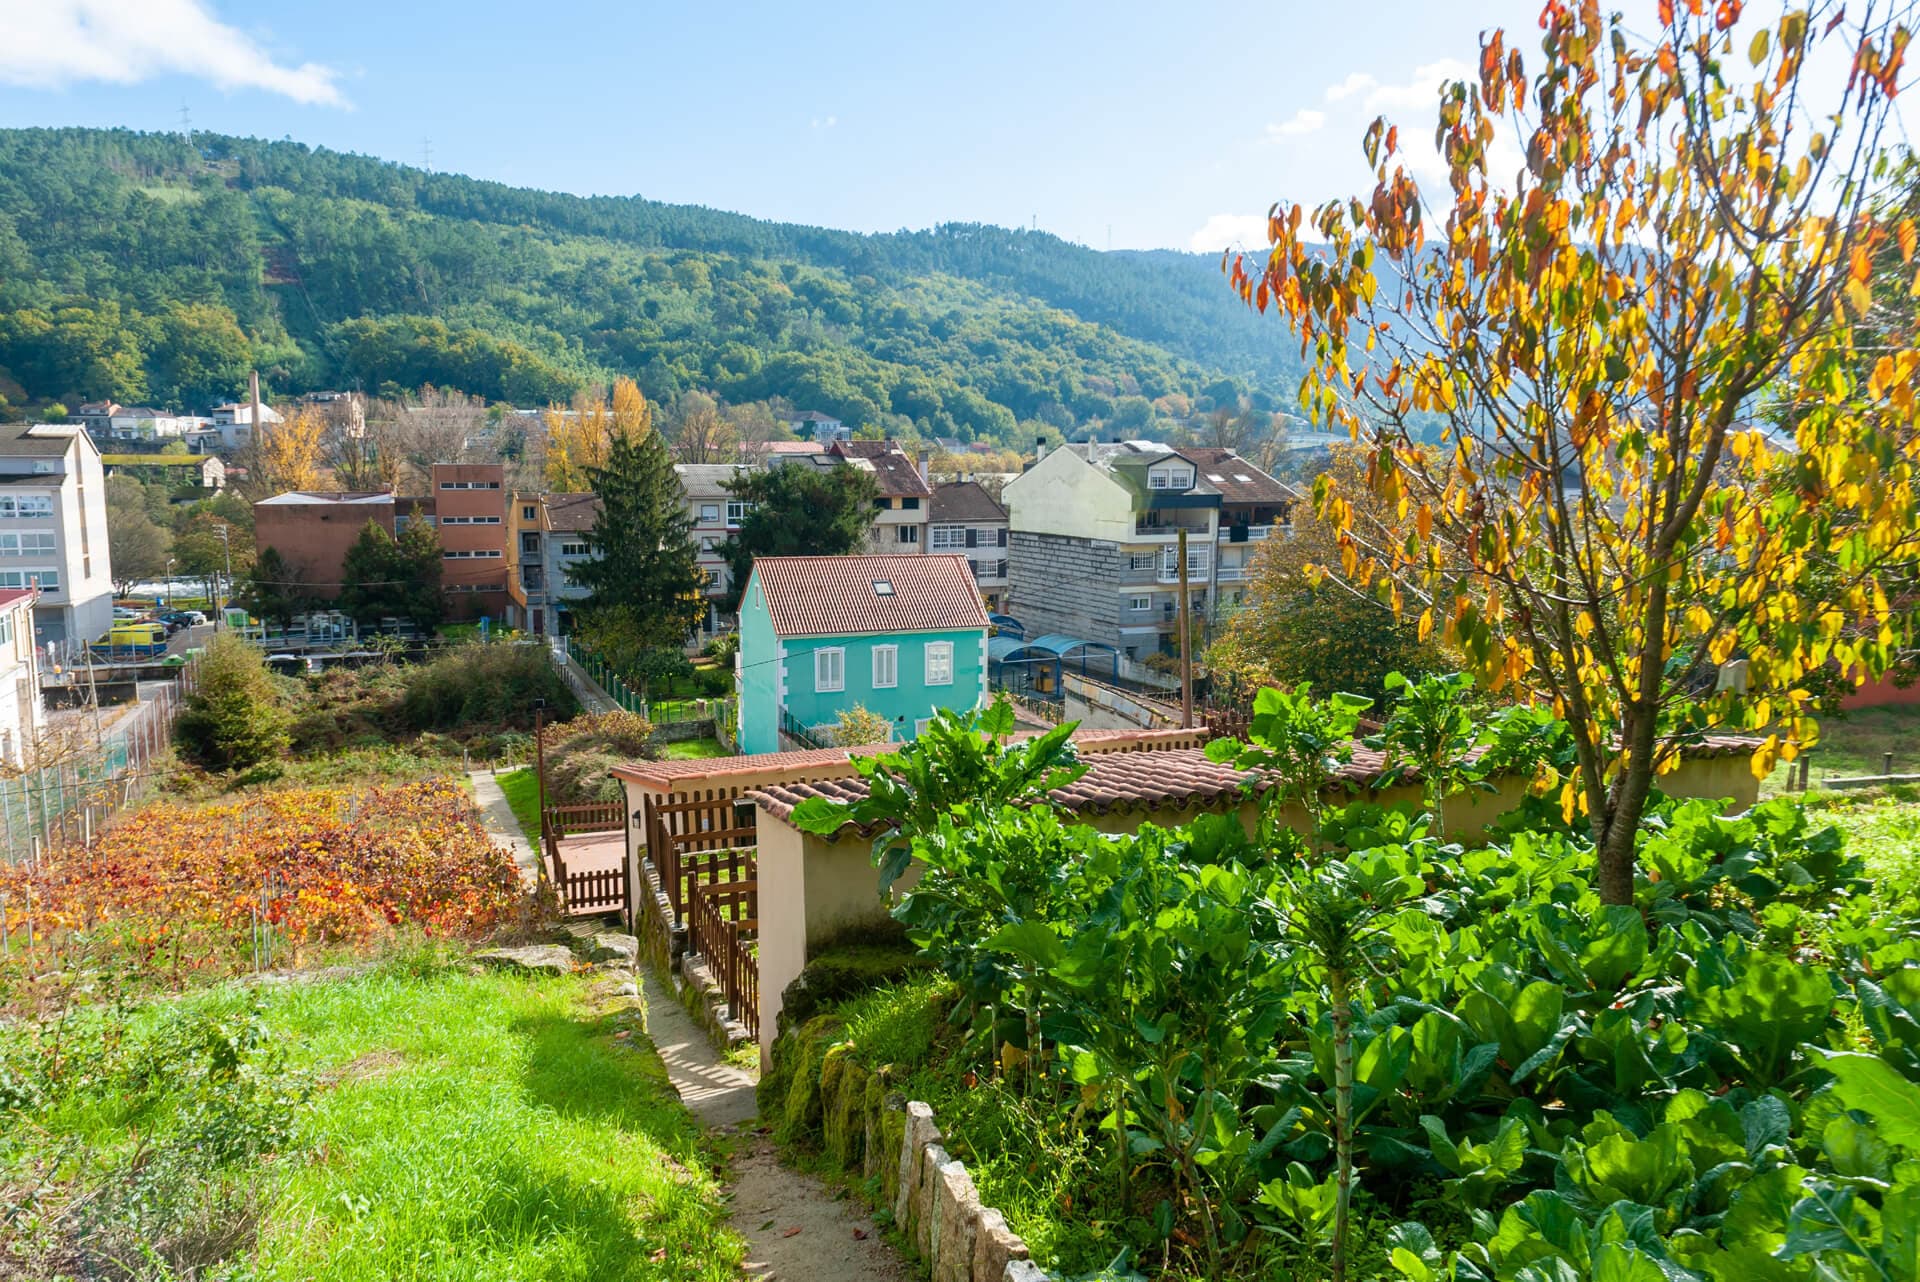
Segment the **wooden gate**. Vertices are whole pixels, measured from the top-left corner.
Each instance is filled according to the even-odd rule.
[[[733,1018],[757,1037],[759,1025],[757,939],[758,923],[756,833],[752,810],[738,806],[738,788],[710,788],[690,794],[669,794],[674,800],[646,798],[642,814],[648,858],[658,877],[676,923],[687,928],[689,949],[704,959],[725,996]]]
[[[596,915],[614,910],[629,912],[631,899],[625,843],[626,828],[623,804],[614,802],[550,806],[541,816],[542,839],[564,916]],[[607,868],[601,846],[612,847],[611,836],[619,835],[617,864]],[[598,866],[568,868],[567,855],[570,841],[576,854]]]
[[[692,889],[688,941],[693,952],[703,958],[724,995],[733,1018],[757,1038],[759,1034],[759,1009],[757,947],[758,916],[756,880],[704,883]]]

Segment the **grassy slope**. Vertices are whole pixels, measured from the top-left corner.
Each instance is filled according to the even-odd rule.
[[[725,1231],[723,1203],[697,1126],[675,1097],[651,1044],[638,1034],[616,1039],[622,1017],[598,1018],[581,1008],[585,980],[541,980],[442,971],[420,976],[396,974],[262,990],[263,1017],[294,1071],[311,1073],[317,1089],[297,1115],[295,1151],[248,1173],[255,1181],[284,1180],[267,1210],[249,1277],[372,1282],[376,1279],[670,1279],[715,1282],[736,1277],[742,1244]],[[107,1100],[76,1101],[50,1120],[49,1145],[72,1135],[110,1146],[127,1140],[127,1122]],[[230,985],[187,1000],[193,1004],[242,1010],[251,994]]]
[[[717,740],[709,738],[665,744],[660,746],[661,755],[667,759],[699,759],[716,758],[728,755]]]

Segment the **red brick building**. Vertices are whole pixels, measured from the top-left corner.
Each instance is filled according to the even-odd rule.
[[[503,489],[504,469],[500,464],[435,464],[431,470],[432,499],[443,552],[443,588],[447,595],[449,617],[504,619],[508,601],[507,502],[510,497]]]

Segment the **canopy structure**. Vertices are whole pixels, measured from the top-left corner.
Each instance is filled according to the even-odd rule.
[[[1068,670],[1114,682],[1118,676],[1118,650],[1115,646],[1060,634],[1048,634],[1031,639],[1001,635],[988,639],[989,680],[993,687],[1011,693],[1056,700],[1063,698],[1062,677]]]
[[[999,636],[1015,638],[1024,638],[1026,634],[1025,626],[1018,619],[1006,614],[989,613],[989,620]]]

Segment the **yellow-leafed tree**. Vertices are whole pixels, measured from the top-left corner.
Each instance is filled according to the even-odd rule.
[[[605,465],[614,439],[622,438],[637,442],[652,430],[653,408],[632,379],[623,377],[614,382],[610,400],[596,391],[576,397],[570,413],[551,407],[544,415],[546,438],[544,476],[549,491],[581,494],[591,489],[589,471]]]
[[[1497,31],[1484,34],[1475,77],[1442,87],[1436,140],[1447,182],[1416,183],[1398,129],[1378,119],[1364,137],[1373,191],[1315,208],[1275,206],[1265,258],[1226,264],[1246,301],[1290,321],[1310,362],[1301,404],[1368,446],[1367,486],[1398,518],[1386,529],[1339,483],[1316,487],[1316,511],[1337,529],[1343,576],[1377,589],[1425,635],[1436,630],[1489,688],[1521,687],[1551,700],[1572,726],[1579,765],[1561,793],[1565,814],[1590,824],[1604,899],[1632,903],[1635,837],[1656,779],[1692,741],[1724,729],[1764,736],[1752,768],[1762,775],[1818,733],[1803,710],[1823,671],[1873,675],[1897,657],[1904,619],[1889,581],[1916,557],[1913,336],[1878,334],[1881,355],[1861,361],[1854,339],[1891,256],[1912,276],[1915,233],[1882,191],[1908,32],[1906,3],[1812,3],[1767,25],[1743,21],[1740,0],[1660,0],[1660,25],[1644,40],[1592,0],[1555,0],[1542,11],[1541,57],[1533,65]],[[1844,86],[1809,67],[1852,67]],[[1439,423],[1441,449],[1421,445]]]
[[[246,489],[249,496],[257,499],[292,490],[312,490],[322,487],[326,426],[321,415],[311,407],[304,407],[281,423],[262,425],[256,429],[247,456],[249,468]]]

